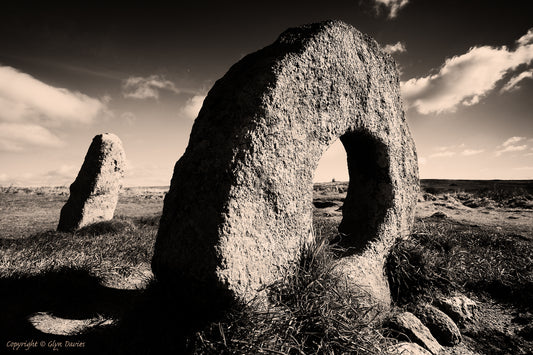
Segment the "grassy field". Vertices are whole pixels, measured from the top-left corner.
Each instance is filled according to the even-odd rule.
[[[34,340],[39,344],[33,351],[55,350],[106,353],[267,353],[287,354],[340,353],[385,354],[394,341],[378,322],[370,322],[364,316],[366,312],[351,295],[336,288],[329,272],[334,254],[326,240],[334,236],[342,215],[340,211],[347,184],[332,183],[315,185],[314,218],[317,246],[307,252],[297,275],[288,275],[270,288],[271,310],[258,312],[243,305],[236,305],[228,312],[220,314],[216,309],[194,307],[194,296],[180,289],[169,292],[151,279],[150,264],[165,188],[131,188],[123,191],[113,221],[89,226],[72,234],[55,232],[60,209],[69,196],[66,188],[3,188],[0,192],[0,301],[6,306],[0,316],[1,350],[14,351],[17,344]],[[533,354],[532,324],[533,274],[533,183],[529,181],[482,181],[423,180],[416,221],[411,238],[397,242],[388,258],[388,273],[396,309],[410,309],[421,302],[430,302],[440,294],[462,293],[477,301],[480,307],[476,324],[462,329],[464,340],[459,350],[447,349],[448,353],[511,354]]]

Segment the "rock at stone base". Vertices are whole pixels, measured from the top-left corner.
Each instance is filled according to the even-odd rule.
[[[454,321],[461,326],[469,322],[473,322],[477,311],[478,310],[478,306],[476,302],[463,295],[458,295],[451,297],[440,297],[435,300],[435,305],[441,310],[445,313]]]
[[[60,218],[57,231],[71,232],[89,224],[105,221],[112,219],[118,201],[118,197],[122,184],[126,162],[121,140],[115,134],[105,133],[94,137],[78,175],[70,187],[70,196],[66,203],[61,210]]]
[[[388,354],[395,355],[430,355],[431,353],[419,345],[415,343],[406,342],[402,342],[395,345],[388,349]]]
[[[448,217],[445,213],[441,211],[439,211],[435,212],[432,216],[431,214],[431,217],[440,219],[444,219]]]
[[[388,322],[388,326],[392,329],[400,333],[399,335],[407,336],[410,340],[423,346],[429,350],[432,354],[437,355],[442,350],[441,346],[433,336],[428,328],[413,314],[409,312],[405,312],[394,315]]]
[[[461,334],[457,326],[449,316],[435,307],[428,305],[422,305],[416,309],[415,314],[430,331],[440,344],[447,346],[453,346],[459,344],[462,340]]]
[[[531,341],[533,341],[533,324],[528,324],[520,330],[519,335],[526,340]]]

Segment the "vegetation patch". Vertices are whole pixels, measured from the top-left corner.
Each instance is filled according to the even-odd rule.
[[[514,234],[507,234],[475,226],[459,223],[449,219],[426,218],[417,221],[414,232],[410,239],[398,241],[391,251],[388,260],[388,274],[393,296],[400,305],[424,298],[432,298],[436,292],[448,294],[452,291],[482,293],[502,301],[525,307],[531,307],[530,301],[533,297],[533,245],[527,238]]]

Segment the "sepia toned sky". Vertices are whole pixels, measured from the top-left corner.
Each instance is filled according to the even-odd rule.
[[[533,179],[533,20],[527,1],[444,1],[406,0],[282,1],[273,0],[255,3],[250,1],[195,1],[170,7],[151,2],[149,6],[133,1],[129,7],[101,5],[96,2],[77,2],[76,6],[47,2],[19,1],[16,8],[3,7],[0,17],[0,186],[68,185],[74,180],[93,136],[105,132],[113,132],[123,140],[129,166],[125,184],[131,186],[168,185],[174,164],[185,150],[193,121],[209,89],[231,66],[245,55],[270,44],[287,28],[328,19],[341,19],[373,37],[395,58],[399,66],[406,116],[417,147],[421,178],[478,179]],[[315,174],[315,181],[347,180],[345,156],[341,144],[334,144],[324,156]]]

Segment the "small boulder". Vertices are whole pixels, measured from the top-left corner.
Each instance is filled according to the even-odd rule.
[[[523,338],[528,341],[533,341],[533,324],[528,324],[519,331],[519,335]]]
[[[406,342],[402,342],[402,343],[395,344],[395,345],[388,349],[388,353],[394,355],[430,355],[431,353],[423,348],[419,345],[415,343]]]
[[[430,331],[440,344],[447,346],[454,346],[460,343],[462,340],[461,334],[457,326],[449,316],[435,307],[430,305],[424,305],[416,308],[415,314]]]
[[[89,224],[105,221],[112,220],[118,200],[119,192],[122,186],[122,180],[124,175],[126,162],[121,140],[115,134],[105,133],[94,137],[78,175],[70,187],[70,195],[68,200],[61,210],[59,223],[56,230],[64,232],[71,232]]]
[[[454,321],[461,326],[468,322],[473,322],[474,320],[475,314],[478,309],[478,306],[476,302],[463,295],[459,295],[451,297],[441,297],[437,298],[435,302],[436,306],[450,317]]]
[[[399,335],[403,335],[409,338],[409,340],[413,341],[425,347],[434,355],[438,354],[442,349],[441,345],[438,342],[433,336],[430,331],[413,313],[406,312],[394,315],[390,320],[389,318],[388,326],[399,333]]]
[[[444,219],[448,217],[446,214],[440,211],[435,212],[433,215],[430,216],[433,218]]]

